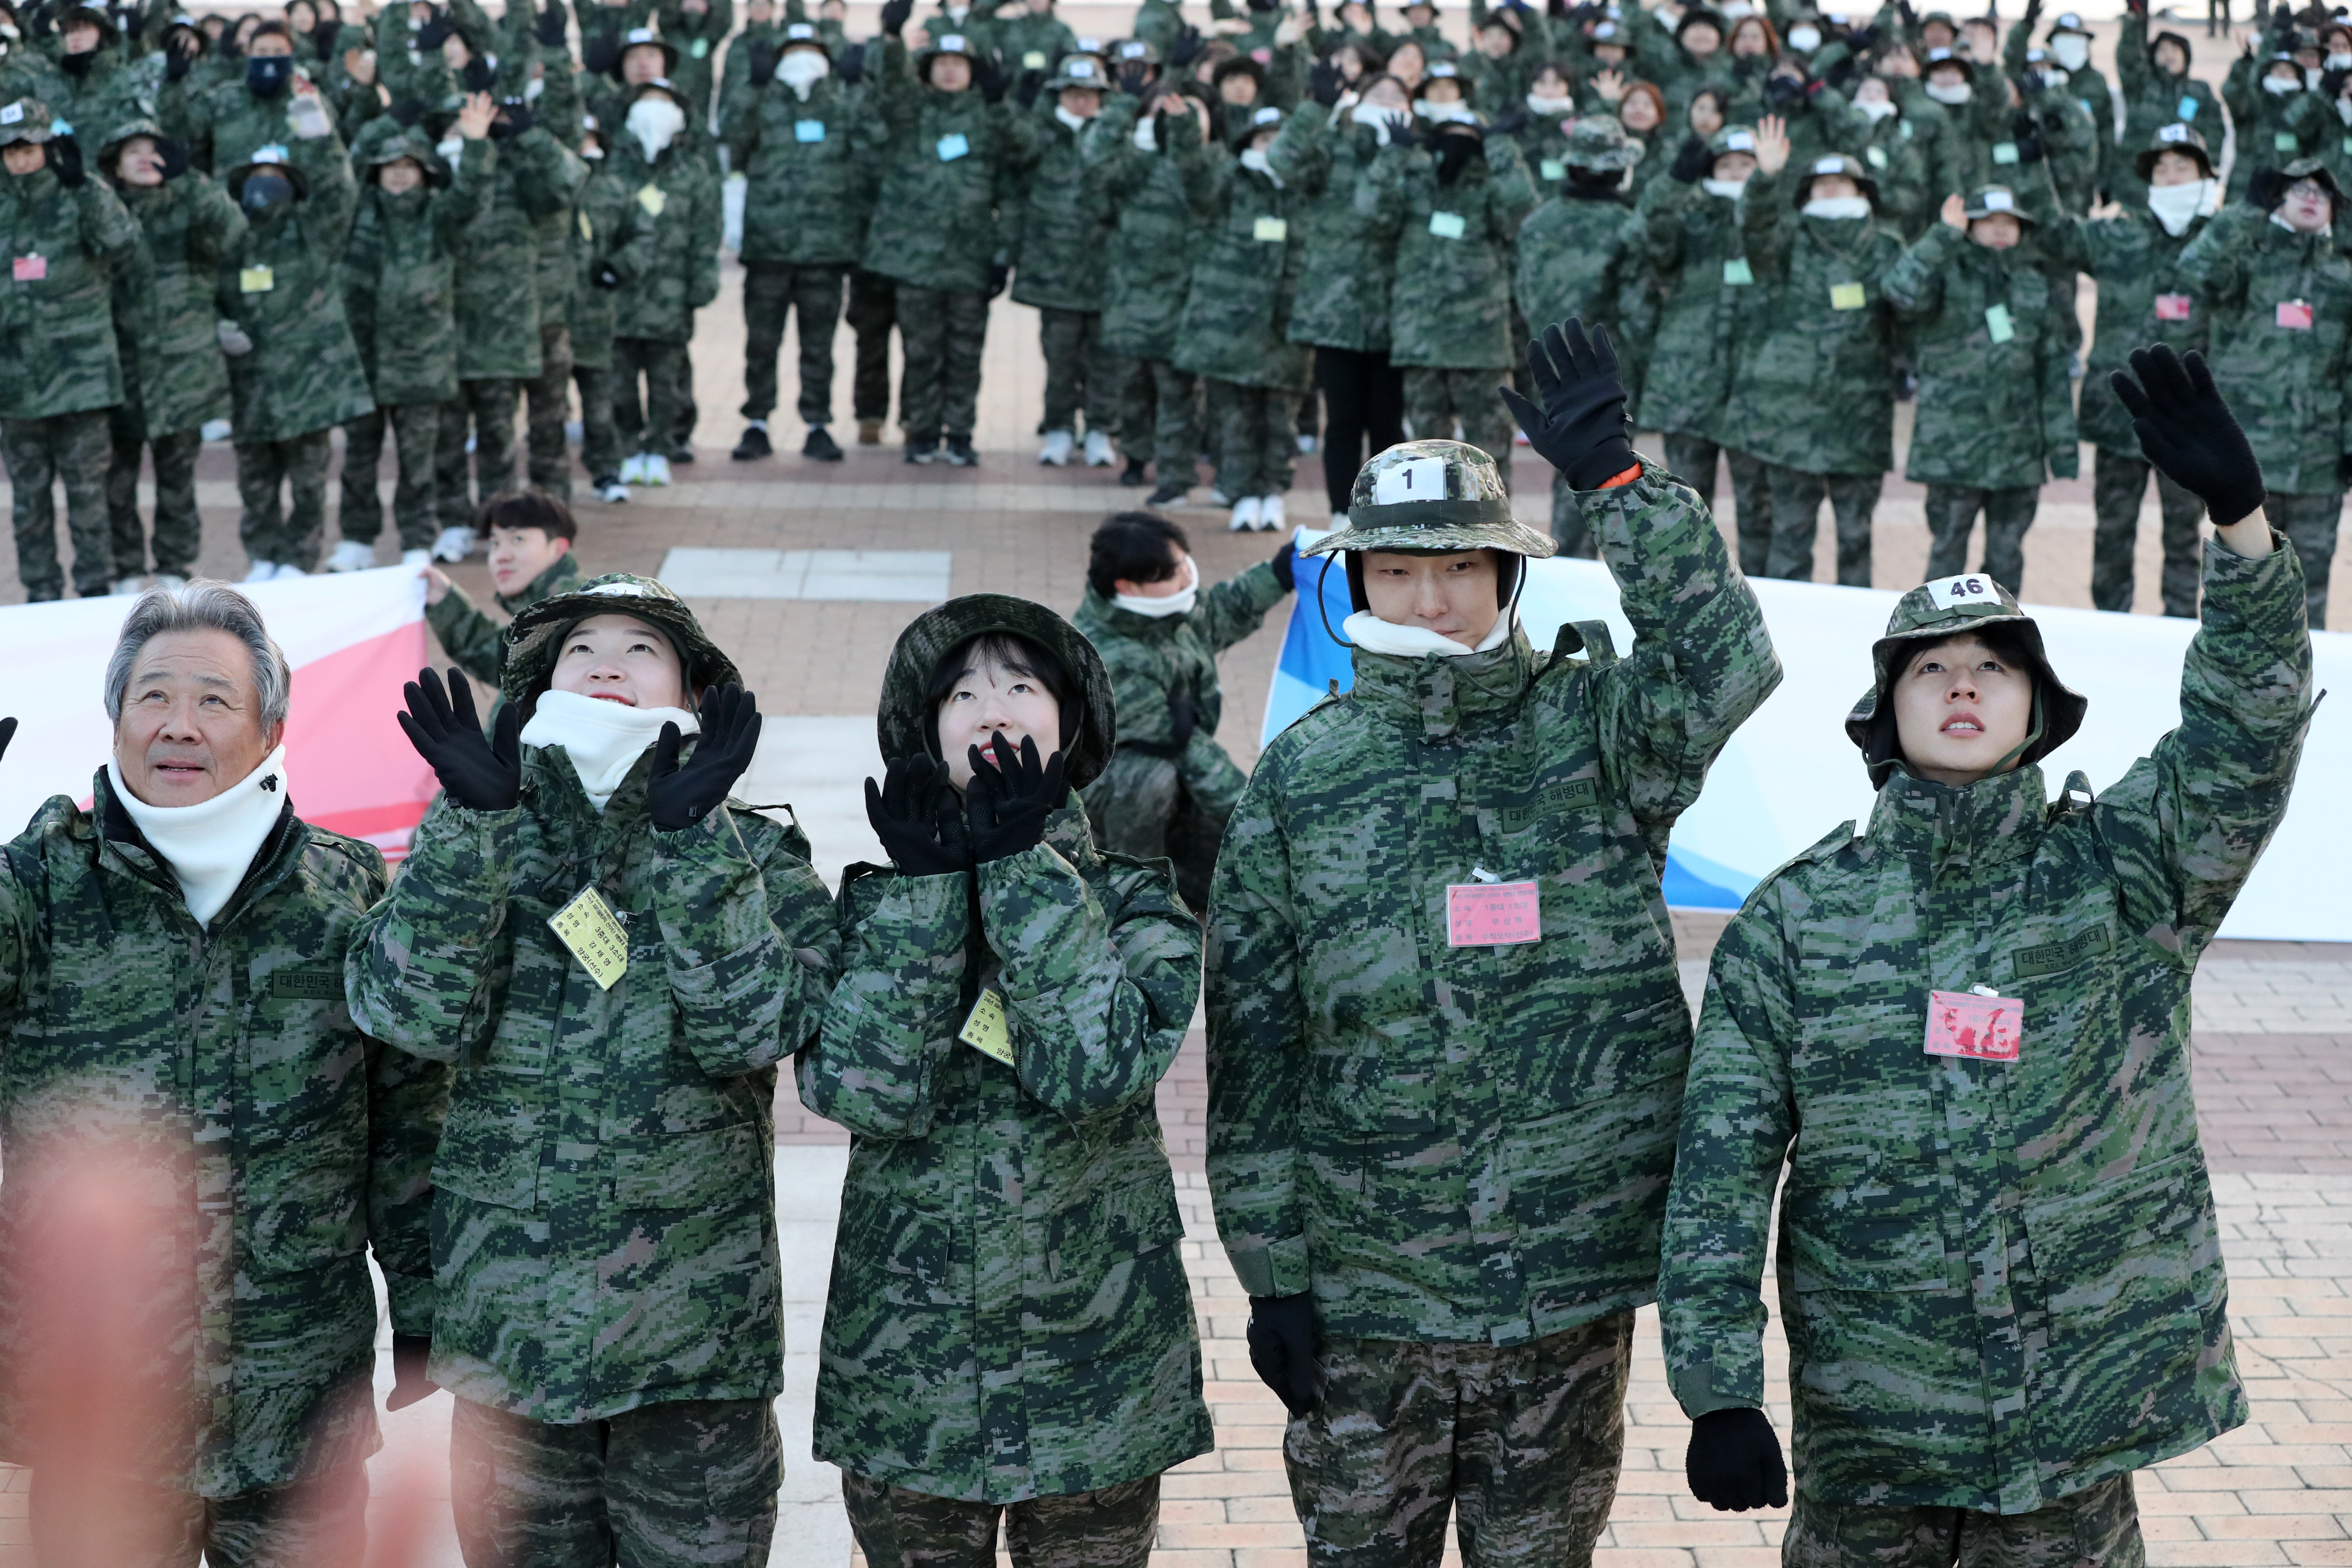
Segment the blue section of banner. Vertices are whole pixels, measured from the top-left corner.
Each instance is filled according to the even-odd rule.
[[[1343,562],[1328,557],[1299,557],[1294,573],[1300,594],[1288,625],[1281,657],[1269,696],[1260,745],[1265,745],[1336,688],[1343,693],[1352,688],[1353,671],[1350,651],[1336,639],[1351,609]],[[1317,615],[1311,595],[1320,589],[1323,614]]]
[[[1670,846],[1662,889],[1667,905],[1677,908],[1737,911],[1759,880],[1701,856]]]

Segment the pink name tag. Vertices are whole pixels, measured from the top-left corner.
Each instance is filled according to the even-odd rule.
[[[29,281],[45,280],[47,274],[47,262],[44,256],[34,255],[11,258],[13,281]]]
[[[1927,1017],[1925,1047],[1927,1054],[2001,1061],[2018,1061],[2021,1041],[2022,1000],[1967,992],[1932,991]]]
[[[2189,320],[2191,312],[2191,298],[2188,294],[2168,293],[2155,296],[2155,311],[2158,320],[2178,322]]]
[[[1538,884],[1534,881],[1507,883],[1447,884],[1449,946],[1457,947],[1525,944],[1540,940]]]
[[[2298,300],[2278,302],[2275,310],[2275,325],[2282,329],[2304,330],[2313,329],[2314,324],[2314,308],[2308,302]]]

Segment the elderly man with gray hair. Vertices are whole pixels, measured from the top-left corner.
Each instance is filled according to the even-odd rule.
[[[377,850],[306,823],[295,813],[283,745],[292,673],[250,601],[225,584],[200,580],[144,595],[131,612],[104,677],[114,746],[85,807],[57,795],[0,853],[0,1459],[32,1467],[32,1542],[40,1563],[194,1566],[362,1561],[367,1457],[379,1444],[372,1391],[378,1313],[366,1259],[372,1249],[388,1285],[400,1406],[432,1391],[422,1373],[435,1305],[429,1247],[430,1166],[447,1099],[447,1069],[383,1047],[354,1028],[342,985],[346,937],[388,883]]]

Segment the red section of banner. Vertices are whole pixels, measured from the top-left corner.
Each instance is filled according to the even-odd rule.
[[[421,620],[296,668],[286,745],[297,810],[304,819],[330,831],[373,840],[395,859],[438,786],[430,770],[410,745],[394,717],[404,706],[402,688],[424,664],[426,655],[425,626]]]

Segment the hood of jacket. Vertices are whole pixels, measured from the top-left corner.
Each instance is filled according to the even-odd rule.
[[[879,747],[885,761],[923,755],[939,757],[935,720],[924,698],[934,669],[947,654],[973,638],[997,632],[1019,636],[1053,653],[1079,687],[1063,712],[1066,780],[1071,789],[1082,789],[1101,773],[1112,756],[1117,741],[1116,705],[1111,682],[1098,653],[1075,626],[1047,606],[1005,594],[972,594],[952,600],[919,617],[898,640],[887,665],[877,718]]]

